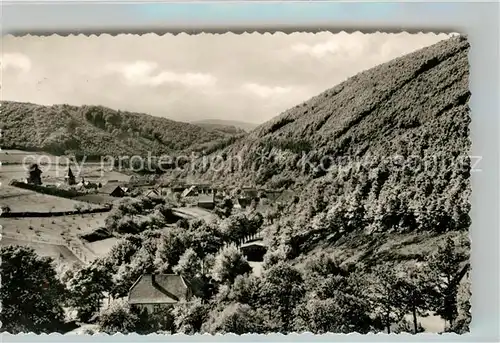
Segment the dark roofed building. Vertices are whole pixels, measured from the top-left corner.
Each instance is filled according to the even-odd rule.
[[[179,185],[170,187],[170,190],[174,193],[181,193],[187,188],[184,186],[177,186]]]
[[[120,186],[118,186],[108,195],[115,197],[121,197],[125,196],[126,190],[126,189]]]
[[[101,193],[115,197],[123,197],[128,189],[119,184],[112,182],[108,182],[108,183],[104,185],[100,188],[98,190],[99,193]]]
[[[131,306],[152,313],[169,307],[177,303],[182,300],[190,300],[192,293],[190,285],[181,275],[171,274],[144,274],[136,281],[129,291],[128,302]]]
[[[262,240],[254,240],[256,241],[252,241],[242,244],[240,247],[240,249],[243,254],[247,259],[250,262],[262,262],[267,251],[267,247],[263,242]]]
[[[211,193],[213,194],[201,194],[198,199],[198,207],[199,207],[211,210],[215,208],[215,194]]]

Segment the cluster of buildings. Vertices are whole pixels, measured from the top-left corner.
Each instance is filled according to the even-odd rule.
[[[206,286],[203,281],[194,279],[190,281],[181,275],[175,274],[142,274],[129,290],[128,300],[129,305],[140,310],[145,310],[149,314],[162,311],[182,301],[189,301],[194,295],[198,295],[203,291],[202,287]],[[239,248],[246,257],[249,262],[262,262],[267,249],[261,239],[257,239],[241,245]]]
[[[149,196],[174,196],[179,199],[187,201],[199,207],[209,210],[215,209],[216,200],[221,200],[228,197],[232,200],[234,208],[239,209],[245,209],[254,206],[265,206],[264,203],[289,202],[293,201],[294,193],[286,190],[272,190],[249,187],[245,187],[236,189],[225,189],[215,188],[208,184],[197,184],[193,185],[184,185],[164,186],[160,185],[145,191],[144,195]]]
[[[235,209],[245,209],[253,206],[262,207],[266,207],[265,203],[288,202],[293,200],[294,194],[290,191],[262,189],[251,187],[245,187],[233,189],[216,188],[209,184],[179,184],[177,185],[158,185],[151,187],[145,189],[142,194],[146,196],[167,197],[172,196],[178,199],[207,210],[213,210],[217,200],[221,200],[225,198],[230,198]],[[104,184],[87,181],[82,177],[81,181],[77,182],[75,175],[69,167],[65,180],[64,185],[72,189],[88,194],[96,194],[101,196],[118,198],[126,196],[131,193],[131,189],[124,183],[109,181]],[[41,176],[42,172],[35,163],[30,168],[26,182],[31,184],[38,185],[42,184]],[[60,188],[64,184],[60,184],[55,186]],[[55,185],[48,185],[49,188]]]

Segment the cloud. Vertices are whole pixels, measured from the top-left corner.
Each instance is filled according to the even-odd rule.
[[[336,37],[327,41],[314,44],[299,43],[292,45],[291,50],[296,53],[303,54],[307,54],[317,58],[322,58],[326,56],[336,54],[336,55],[357,56],[361,55],[364,51],[364,47],[361,41],[355,39],[347,40],[339,39]]]
[[[382,34],[343,33],[335,34],[326,31],[318,33],[273,34],[177,35],[112,35],[62,37],[58,36],[30,36],[16,37],[9,35],[3,37],[0,58],[3,73],[2,98],[43,104],[66,103],[74,105],[97,104],[117,109],[141,112],[180,120],[216,118],[223,119],[265,121],[358,73],[371,67],[438,41],[447,37],[430,34]]]
[[[320,41],[310,42],[297,42],[290,46],[289,50],[296,55],[305,55],[320,59],[327,57],[329,58],[324,60],[332,64],[332,58],[340,58],[340,62],[354,63],[356,59],[361,60],[377,59],[377,64],[435,43],[440,40],[450,37],[446,34],[435,35],[433,34],[418,34],[400,33],[396,34],[380,33],[376,34],[350,33],[342,32]]]
[[[25,73],[30,72],[32,65],[31,61],[29,57],[23,54],[19,53],[6,53],[2,55],[0,68],[3,70],[10,68],[17,69]]]
[[[158,70],[158,65],[156,62],[142,61],[137,61],[132,63],[126,63],[112,64],[108,65],[106,69],[111,72],[117,73],[121,75],[129,85],[138,86],[148,86],[155,87],[166,84],[180,84],[189,87],[193,87],[212,86],[216,84],[217,78],[210,74],[202,73],[180,73],[164,70]]]
[[[320,43],[312,45],[301,43],[296,44],[292,46],[292,51],[299,53],[308,54],[320,58],[325,56],[330,53],[335,53],[339,51],[338,45],[333,42],[326,42],[324,43]]]
[[[280,95],[288,93],[292,90],[290,87],[281,87],[277,86],[273,87],[264,85],[262,85],[255,83],[247,83],[242,86],[243,90],[248,91],[260,97],[265,98],[271,97],[276,95]]]

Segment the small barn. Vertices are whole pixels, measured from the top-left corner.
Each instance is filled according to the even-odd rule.
[[[193,185],[183,191],[181,195],[183,197],[193,196],[197,195],[196,189],[196,185]]]
[[[115,189],[108,195],[115,197],[121,197],[125,196],[126,193],[128,189],[120,186],[116,186]]]
[[[267,251],[267,247],[266,246],[263,242],[262,240],[255,240],[257,241],[252,241],[245,243],[240,246],[240,249],[242,253],[246,258],[249,262],[262,262]]]
[[[129,291],[128,298],[128,302],[130,306],[138,309],[147,311],[147,313],[153,313],[170,307],[183,300],[189,301],[192,295],[192,291],[190,285],[181,275],[173,274],[144,274],[133,284]]]
[[[215,208],[215,194],[213,193],[211,194],[203,194],[199,195],[197,205],[199,207],[207,209],[212,210]]]
[[[156,189],[151,189],[146,191],[144,195],[147,197],[158,197],[160,196],[160,192],[159,190],[155,188]]]

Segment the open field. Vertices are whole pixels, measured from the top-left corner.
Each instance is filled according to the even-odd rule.
[[[58,251],[63,248],[74,254],[79,254],[79,259],[85,261],[90,261],[99,255],[106,253],[106,247],[112,247],[112,241],[108,241],[101,243],[96,242],[96,249],[89,249],[90,245],[79,238],[78,235],[88,233],[98,228],[103,227],[107,213],[94,213],[96,214],[73,215],[60,217],[34,218],[0,218],[0,223],[3,227],[2,234],[2,244],[13,244],[27,246],[35,245],[47,256],[48,252]],[[73,262],[67,259],[63,262]],[[38,247],[37,244],[43,244]]]
[[[112,238],[90,244],[81,240],[78,235],[85,234],[104,226],[108,213],[86,214],[50,217],[10,218],[4,217],[0,219],[2,227],[3,245],[13,244],[33,247],[40,255],[53,257],[57,263],[67,262],[71,263],[79,260],[88,261],[107,252],[117,240]],[[12,212],[53,212],[74,211],[77,206],[83,209],[92,209],[103,208],[100,204],[117,200],[104,194],[89,194],[77,199],[69,199],[40,193],[8,185],[11,180],[15,179],[20,180],[25,178],[27,174],[26,168],[30,162],[37,162],[42,170],[42,182],[46,185],[62,183],[67,173],[68,158],[42,153],[35,153],[17,150],[1,150],[0,159],[3,163],[0,167],[0,206],[8,206]],[[130,176],[113,171],[97,162],[91,162],[83,164],[71,164],[71,168],[78,181],[82,175],[86,180],[105,183],[109,181],[127,182]]]
[[[28,241],[9,238],[4,236],[0,242],[0,246],[16,245],[27,246],[33,248],[38,255],[43,256],[50,257],[55,260],[57,264],[66,263],[74,263],[79,261],[77,257],[65,246],[53,244],[37,242],[32,242]]]
[[[34,232],[39,232],[39,236],[47,238],[61,239],[64,233],[77,235],[88,233],[98,228],[103,227],[107,213],[92,213],[94,214],[73,215],[57,217],[23,218],[0,218],[0,222],[3,226],[3,234],[8,235],[9,233],[26,235],[27,238],[38,236]]]
[[[23,189],[7,185],[2,185],[0,189],[0,206],[9,206],[12,212],[30,211],[35,212],[66,211],[74,211],[76,206],[80,206],[84,209],[92,208],[92,209],[102,207],[95,204],[58,197],[35,192],[30,190]]]
[[[42,172],[42,182],[54,184],[64,181],[68,171],[68,166],[70,166],[78,182],[82,177],[89,181],[100,182],[105,182],[113,180],[123,182],[128,182],[131,177],[114,170],[108,165],[97,162],[77,162],[71,161],[65,156],[56,156],[46,153],[32,152],[17,150],[0,150],[0,161],[2,164],[0,167],[0,182],[7,183],[13,179],[20,180],[26,178],[28,166],[35,161],[38,164]]]
[[[214,220],[216,217],[213,212],[210,211],[199,207],[193,207],[195,206],[191,207],[182,207],[176,208],[175,207],[174,212],[176,215],[183,216],[190,219],[193,218],[204,219],[208,221]]]
[[[77,201],[81,201],[90,203],[99,204],[104,204],[113,203],[119,201],[123,198],[118,198],[114,197],[104,194],[100,193],[96,194],[90,194],[87,194],[73,198],[73,200]]]
[[[114,237],[113,237],[101,240],[90,243],[85,243],[85,244],[96,256],[101,257],[107,254],[110,250],[118,241],[118,239]]]
[[[131,177],[116,171],[110,171],[110,168],[105,166],[103,167],[98,163],[89,163],[79,166],[70,165],[78,183],[82,177],[89,181],[105,183],[105,182],[114,180],[115,181],[128,182]],[[67,165],[62,165],[50,164],[48,165],[41,165],[40,168],[42,172],[42,182],[52,184],[60,183],[65,181],[65,177],[68,173],[68,169]],[[3,183],[7,183],[13,179],[20,180],[25,179],[27,175],[27,169],[29,165],[17,164],[7,165],[0,166],[0,181]]]
[[[52,164],[56,163],[60,163],[67,164],[69,160],[64,156],[57,156],[41,152],[35,152],[25,151],[13,149],[2,149],[0,152],[0,160],[4,165],[11,164],[20,164],[25,163],[36,162],[40,164],[48,163]]]

